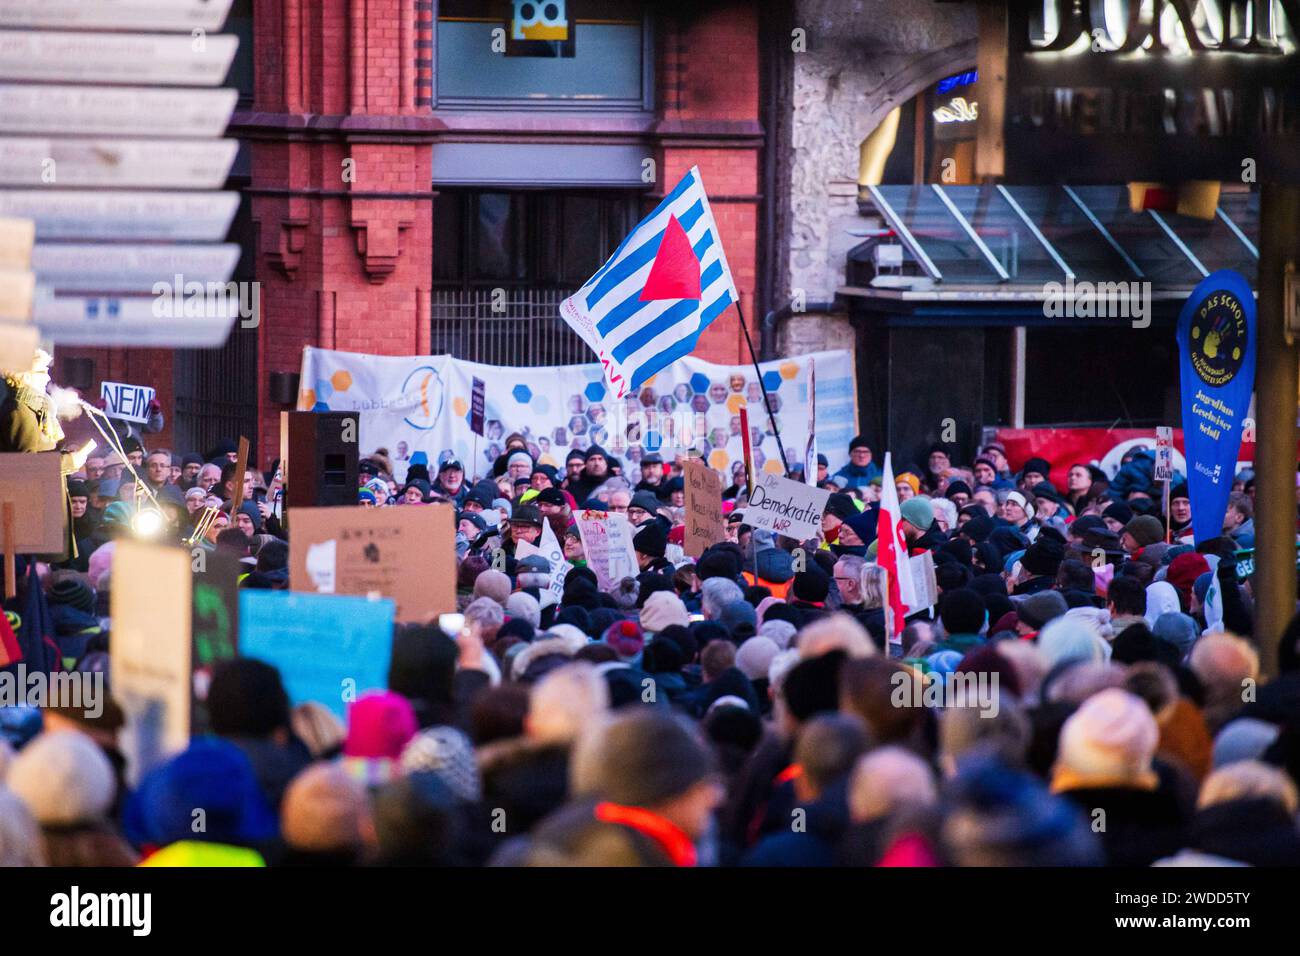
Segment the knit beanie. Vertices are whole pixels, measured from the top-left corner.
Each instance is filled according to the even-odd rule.
[[[533,629],[539,628],[541,611],[538,600],[522,590],[509,595],[505,603],[505,610],[513,618],[521,618],[529,623]]]
[[[12,762],[5,783],[27,806],[34,819],[44,827],[82,824],[102,820],[111,806],[116,792],[116,781],[112,767],[101,749],[85,734],[71,729],[39,734],[22,749]]]
[[[477,801],[481,794],[481,783],[473,746],[463,732],[451,726],[435,726],[422,731],[410,740],[399,759],[402,774],[431,773],[439,777],[458,798],[471,803]]]
[[[1159,519],[1152,515],[1140,515],[1131,519],[1124,527],[1124,532],[1131,535],[1141,548],[1153,544],[1164,539],[1164,529]]]
[[[1109,688],[1089,697],[1065,723],[1061,731],[1057,765],[1058,772],[1065,771],[1098,781],[1134,782],[1154,787],[1155,777],[1151,765],[1159,739],[1159,728],[1148,706],[1137,696],[1118,688]]]
[[[411,705],[406,698],[390,691],[365,693],[351,705],[348,711],[348,732],[344,747],[344,754],[349,757],[396,759],[419,727]]]
[[[933,506],[929,497],[920,495],[909,498],[900,505],[901,517],[920,530],[925,531],[929,529],[934,521]]]
[[[1033,575],[1055,576],[1064,557],[1064,545],[1058,538],[1041,532],[1039,536],[1030,546],[1021,559],[1022,566]]]
[[[741,644],[736,654],[735,665],[749,680],[754,681],[767,678],[771,662],[781,649],[774,640],[765,636],[756,636],[750,638]]]
[[[49,580],[48,600],[51,605],[65,605],[87,613],[93,613],[95,604],[95,593],[83,576],[76,571],[61,570],[51,573]]]
[[[286,790],[281,809],[281,833],[287,845],[295,850],[323,853],[354,851],[361,847],[363,827],[367,813],[367,797],[364,787],[337,763],[327,762],[310,765],[295,777]]]
[[[488,569],[480,573],[474,583],[473,594],[474,598],[487,597],[504,607],[511,593],[511,580],[504,572],[492,569]]]
[[[653,519],[640,529],[633,538],[633,546],[635,551],[649,557],[662,558],[666,552],[667,536],[660,522]]]
[[[645,645],[644,635],[640,626],[633,621],[617,621],[605,630],[603,636],[603,642],[612,648],[618,656],[620,660],[627,661],[635,660],[641,653]]]
[[[689,626],[689,615],[683,602],[674,592],[661,590],[653,593],[647,598],[640,614],[640,624],[647,632],[656,633],[676,624],[683,627]]]

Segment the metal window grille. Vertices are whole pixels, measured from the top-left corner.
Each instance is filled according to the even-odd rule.
[[[431,313],[431,354],[449,354],[456,358],[493,365],[523,367],[591,363],[594,359],[593,353],[559,316],[559,303],[573,293],[564,290],[519,288],[475,289],[433,290]]]

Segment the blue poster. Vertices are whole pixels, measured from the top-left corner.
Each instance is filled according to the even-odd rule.
[[[393,600],[266,590],[240,590],[239,649],[241,656],[262,660],[278,667],[292,704],[316,700],[346,721],[346,704],[367,691],[387,688],[395,607]]]
[[[1235,271],[1223,270],[1210,274],[1197,285],[1181,311],[1177,328],[1177,342],[1179,346],[1182,420],[1195,542],[1220,536],[1239,452],[1243,425],[1253,391],[1256,362],[1256,304],[1249,281]]]

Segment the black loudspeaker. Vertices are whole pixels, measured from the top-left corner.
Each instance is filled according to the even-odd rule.
[[[359,466],[359,412],[315,412],[287,411],[281,413],[281,465],[284,482],[286,507],[356,506]]]
[[[271,372],[268,381],[268,397],[273,404],[293,406],[297,403],[300,378],[300,374],[296,372]]]
[[[89,391],[93,383],[95,370],[95,363],[93,358],[77,357],[68,357],[63,359],[63,376],[59,384],[69,388],[73,388],[84,393]]]

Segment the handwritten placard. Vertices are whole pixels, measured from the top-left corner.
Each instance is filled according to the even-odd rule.
[[[596,576],[601,590],[610,591],[625,577],[635,577],[639,570],[632,541],[634,531],[626,517],[619,513],[585,510],[577,515],[576,520],[588,565]]]
[[[725,539],[725,528],[721,508],[722,481],[717,472],[702,462],[688,459],[683,463],[683,474],[685,490],[685,525],[684,550],[687,555],[699,558],[706,548]]]

